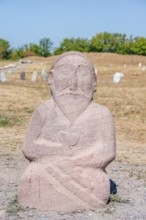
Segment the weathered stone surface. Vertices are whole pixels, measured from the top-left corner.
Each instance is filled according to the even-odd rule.
[[[38,73],[35,69],[33,73],[32,72],[32,76],[31,80],[32,82],[36,82],[37,81]]]
[[[25,80],[25,72],[23,70],[20,74],[20,78],[21,80]]]
[[[111,113],[107,107],[98,104],[93,101],[93,97],[96,87],[96,77],[94,67],[84,55],[78,52],[68,52],[59,57],[52,67],[49,76],[49,82],[52,92],[52,98],[37,108],[33,114],[30,124],[27,131],[23,146],[23,153],[31,163],[22,176],[19,183],[18,196],[19,204],[23,206],[28,206],[37,208],[41,210],[73,211],[81,209],[92,209],[107,204],[110,193],[110,186],[109,179],[104,168],[115,158],[115,134],[113,121]]]
[[[46,72],[46,69],[44,67],[41,72],[41,76],[43,81],[47,81],[48,80],[48,76]]]
[[[0,82],[6,82],[7,80],[7,76],[6,78],[5,73],[0,71]]]

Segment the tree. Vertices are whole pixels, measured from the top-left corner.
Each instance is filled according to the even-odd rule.
[[[90,51],[99,52],[105,52],[120,53],[124,54],[128,52],[129,51],[130,41],[126,36],[126,34],[115,33],[111,34],[113,33],[103,32],[105,33],[100,33],[95,35],[91,40],[91,46]]]
[[[40,51],[40,49],[39,45],[32,43],[30,43],[29,46],[28,50],[35,53],[37,55],[39,55]]]
[[[58,55],[64,52],[71,51],[89,52],[90,47],[90,43],[87,39],[77,38],[66,38],[61,42],[60,47],[56,48],[54,52],[55,55]]]
[[[9,54],[9,58],[13,60],[18,60],[16,59],[24,58],[25,57],[24,52],[24,48],[22,47],[17,48],[19,49],[11,49],[11,53]]]
[[[74,40],[74,48],[76,51],[85,52],[89,52],[90,48],[90,42],[86,39],[77,38],[75,39]]]
[[[134,54],[141,55],[146,55],[146,38],[142,37],[136,37],[134,40],[134,41],[131,46],[131,50]]]
[[[0,58],[3,59],[7,58],[8,56],[8,51],[10,44],[9,46],[9,42],[3,39],[0,39]]]
[[[50,39],[51,38],[44,38],[40,40],[39,45],[39,55],[45,57],[47,57],[51,55],[51,51],[53,43]]]
[[[90,51],[95,52],[103,52],[104,46],[103,33],[98,33],[100,34],[96,34],[96,36],[92,37],[91,41],[90,50]]]

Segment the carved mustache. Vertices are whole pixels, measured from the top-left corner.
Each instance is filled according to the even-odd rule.
[[[54,94],[58,97],[66,95],[80,96],[85,96],[83,97],[89,98],[91,96],[91,92],[90,92],[87,94],[80,90],[81,91],[71,91],[67,90],[69,91],[56,92],[58,93],[55,92]]]

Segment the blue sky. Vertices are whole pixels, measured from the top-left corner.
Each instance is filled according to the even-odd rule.
[[[26,43],[39,43],[39,40],[45,37],[49,37],[54,43],[53,47],[58,47],[61,41],[65,38],[77,37],[90,39],[98,33],[106,31],[112,33],[124,33],[128,36],[133,35],[134,37],[139,36],[146,37],[146,0],[73,0],[4,0],[0,0],[0,37],[10,42],[11,47],[19,47]]]

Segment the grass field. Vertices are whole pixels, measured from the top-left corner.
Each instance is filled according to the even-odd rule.
[[[146,164],[146,70],[142,71],[138,66],[139,61],[144,65],[146,65],[146,57],[138,56],[121,55],[102,53],[92,53],[87,55],[98,70],[97,81],[97,91],[94,96],[94,100],[99,103],[108,106],[112,112],[116,126],[117,148],[117,154],[116,161],[124,161],[136,164]],[[47,58],[31,57],[30,59],[34,62],[31,64],[21,64],[21,67],[13,71],[12,75],[8,75],[8,82],[2,83],[0,82],[0,147],[0,153],[10,159],[12,154],[21,155],[21,147],[26,130],[33,111],[39,105],[50,98],[50,91],[47,82],[42,82],[40,75],[37,82],[31,82],[31,76],[34,69],[38,70],[39,74],[44,66],[49,71],[51,64],[56,58],[54,55],[53,57]],[[112,75],[118,71],[123,72],[124,76],[122,80],[119,84],[114,84],[112,81]],[[22,81],[20,79],[20,73],[22,69],[26,72],[26,80]],[[19,63],[17,62],[0,61],[0,67],[9,63]]]

